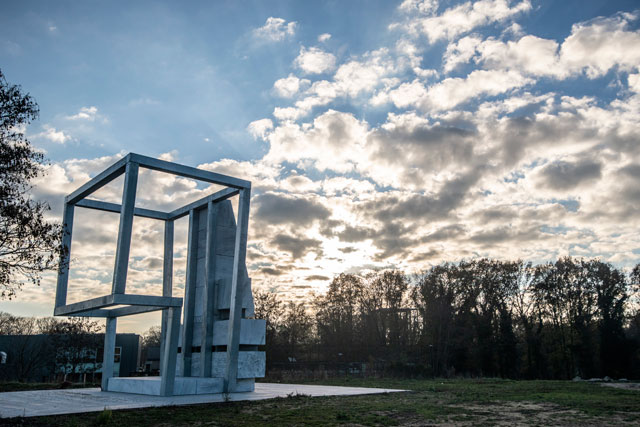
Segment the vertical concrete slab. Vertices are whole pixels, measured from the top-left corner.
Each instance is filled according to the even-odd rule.
[[[205,285],[204,290],[203,305],[200,368],[200,377],[211,377],[211,363],[214,325],[215,309],[216,305],[215,301],[217,293],[215,287],[215,271],[216,223],[218,205],[209,201],[207,208],[206,244],[205,267]]]
[[[187,259],[184,309],[181,346],[182,348],[182,376],[187,377],[191,377],[191,361],[193,337],[193,326],[195,306],[195,292],[197,284],[198,230],[199,226],[198,221],[198,213],[192,209],[189,214],[188,251]]]
[[[117,323],[117,318],[107,318],[105,332],[104,351],[102,369],[102,374],[101,387],[103,391],[107,391],[109,378],[113,377],[114,364],[115,346]]]
[[[69,265],[72,237],[73,222],[74,216],[74,205],[65,203],[63,213],[62,243],[63,251],[60,257],[56,291],[55,307],[63,307],[66,303],[69,272]]]
[[[161,375],[160,396],[172,396],[174,392],[174,388],[176,372],[176,365],[178,342],[178,338],[180,326],[180,310],[177,308],[171,308],[162,311],[167,313],[167,319],[168,323],[167,332],[167,337],[161,350],[164,355],[161,368]]]
[[[248,221],[250,201],[250,189],[242,189],[239,194],[238,213],[238,222],[236,231],[234,259],[231,288],[231,301],[229,317],[229,325],[227,351],[227,361],[224,380],[224,388],[225,392],[232,392],[236,390],[238,364],[239,342],[242,313],[243,289],[242,277],[245,269],[246,252],[248,229]]]
[[[174,230],[174,221],[166,221],[164,229],[164,251],[163,274],[163,285],[162,296],[171,297],[172,293],[173,263]],[[160,374],[164,375],[162,368],[165,351],[164,351],[167,334],[168,322],[168,310],[162,310],[161,333],[161,340],[160,365],[161,369]]]
[[[125,179],[123,193],[116,253],[112,290],[112,294],[125,294],[125,289],[129,258],[135,202],[139,165],[133,162],[128,162],[126,165]]]

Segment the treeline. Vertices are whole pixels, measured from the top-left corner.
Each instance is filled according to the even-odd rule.
[[[407,275],[400,271],[383,271],[365,275],[341,274],[333,279],[326,294],[316,296],[306,303],[283,303],[271,292],[255,292],[256,317],[267,319],[267,342],[266,346],[268,370],[293,365],[357,365],[365,369],[419,376],[482,376],[535,379],[568,379],[578,376],[583,377],[640,378],[640,312],[638,307],[640,291],[640,264],[627,274],[611,265],[597,260],[563,258],[554,263],[535,265],[521,261],[502,261],[486,259],[440,264],[418,274]]]

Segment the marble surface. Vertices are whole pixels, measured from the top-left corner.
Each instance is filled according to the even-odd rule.
[[[0,417],[5,418],[21,416],[28,417],[102,411],[106,408],[112,410],[141,408],[157,406],[187,405],[220,402],[224,402],[226,397],[222,394],[205,394],[176,396],[166,397],[114,392],[102,392],[98,387],[89,389],[57,390],[46,390],[0,393]],[[292,394],[303,394],[311,396],[332,396],[374,394],[406,391],[391,389],[305,385],[265,383],[255,383],[255,391],[251,392],[232,393],[227,396],[231,401],[260,400],[282,397]]]
[[[160,396],[160,377],[118,377],[118,378],[109,378],[108,391]],[[176,377],[174,385],[174,395],[184,395],[207,394],[220,393],[223,389],[223,378],[185,377]]]

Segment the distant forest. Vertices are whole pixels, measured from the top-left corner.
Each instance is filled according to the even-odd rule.
[[[640,263],[628,275],[608,263],[597,260],[563,258],[554,263],[535,265],[521,261],[502,261],[487,259],[437,265],[419,274],[409,275],[397,270],[375,272],[367,275],[341,274],[333,279],[326,294],[314,296],[311,302],[283,303],[274,293],[255,291],[256,317],[267,319],[266,351],[268,375],[289,370],[311,373],[318,370],[334,369],[343,372],[426,377],[477,376],[528,379],[560,379],[604,377],[640,379]]]

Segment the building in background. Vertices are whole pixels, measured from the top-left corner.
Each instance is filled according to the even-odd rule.
[[[58,337],[46,334],[36,335],[0,335],[0,351],[6,353],[6,361],[0,365],[0,381],[43,382],[66,380],[80,382],[88,381],[93,382],[98,381],[101,377],[104,334],[91,334],[96,346],[86,346],[80,349],[69,347],[62,345],[65,337]],[[114,358],[114,376],[128,376],[135,375],[140,365],[141,338],[138,334],[126,333],[116,335],[116,344]]]

